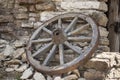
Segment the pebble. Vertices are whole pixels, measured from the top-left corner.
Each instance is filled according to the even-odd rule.
[[[27,79],[32,76],[33,72],[33,69],[31,67],[25,70],[20,78],[21,79]]]
[[[46,80],[44,76],[40,73],[39,72],[35,72],[34,76],[33,77],[34,80]]]

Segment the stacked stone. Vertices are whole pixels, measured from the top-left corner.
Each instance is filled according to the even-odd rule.
[[[109,46],[108,34],[109,34],[106,27],[107,25],[108,19],[105,13],[109,10],[108,9],[106,2],[109,0],[52,0],[52,3],[51,0],[0,0],[0,5],[1,5],[5,8],[10,9],[12,13],[11,13],[7,16],[2,16],[0,12],[0,23],[6,22],[15,24],[18,29],[17,33],[18,32],[19,32],[21,36],[20,40],[16,40],[12,43],[11,43],[8,41],[0,39],[0,64],[7,67],[6,68],[5,71],[10,72],[16,71],[19,72],[23,72],[22,76],[20,77],[21,79],[42,80],[73,80],[71,79],[80,80],[103,80],[101,79],[110,80],[115,80],[120,79],[119,75],[120,73],[120,64],[119,66],[120,61],[119,57],[119,53],[104,53],[110,51]],[[76,70],[70,72],[66,74],[63,77],[59,76],[52,76],[54,77],[48,76],[44,76],[40,73],[36,71],[31,67],[27,63],[25,52],[25,50],[26,44],[33,30],[38,28],[42,23],[51,18],[55,16],[61,14],[66,13],[69,12],[78,12],[83,13],[92,17],[97,23],[99,27],[100,33],[100,42],[97,51],[94,53],[98,54],[94,56],[85,66],[81,67]],[[106,75],[106,74],[109,70],[111,71],[107,74],[107,78]],[[2,62],[3,60],[3,64]]]
[[[98,25],[100,32],[100,39],[98,48],[96,52],[95,52],[98,56],[98,52],[99,53],[105,54],[101,52],[109,52],[110,50],[108,46],[109,46],[108,34],[109,34],[106,27],[107,27],[108,18],[107,17],[105,13],[106,12],[108,11],[107,3],[106,5],[107,0],[54,0],[56,3],[56,5],[59,5],[59,7],[57,7],[57,11],[59,12],[42,12],[41,15],[41,19],[39,20],[44,21],[45,21],[55,16],[56,15],[57,15],[68,12],[78,12],[91,16],[95,21]],[[94,58],[92,59],[83,67],[79,69],[80,73],[82,74],[81,78],[77,78],[79,80],[101,80],[105,78],[105,74],[108,69],[110,68],[108,64],[109,60],[105,59]],[[60,4],[59,4],[56,2],[60,2]],[[76,79],[76,78],[72,77],[74,78],[72,79]],[[84,72],[81,71],[85,70],[84,71]],[[61,78],[60,80],[62,80]]]

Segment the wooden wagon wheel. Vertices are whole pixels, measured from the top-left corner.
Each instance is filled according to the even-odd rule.
[[[30,39],[27,49],[27,58],[30,64],[38,71],[48,74],[52,75],[55,74],[59,74],[67,72],[76,68],[81,65],[82,65],[88,61],[92,55],[96,48],[98,44],[99,33],[98,28],[96,24],[90,17],[80,13],[67,13],[60,15],[53,18],[47,21],[40,26],[33,34]]]

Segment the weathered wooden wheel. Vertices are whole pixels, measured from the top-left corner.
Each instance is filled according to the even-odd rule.
[[[66,13],[61,15],[60,15],[53,18],[47,21],[40,26],[33,34],[30,39],[27,50],[27,55],[26,53],[29,62],[36,70],[44,73],[52,75],[55,74],[59,74],[67,72],[76,68],[81,65],[82,65],[88,61],[92,55],[96,48],[98,44],[99,33],[98,28],[96,24],[90,17],[80,13]]]

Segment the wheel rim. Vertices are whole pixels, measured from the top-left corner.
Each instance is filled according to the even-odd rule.
[[[53,18],[44,23],[33,33],[28,44],[27,51],[26,55],[29,62],[36,70],[44,73],[52,75],[55,74],[59,74],[67,72],[76,68],[81,65],[85,64],[90,58],[95,50],[98,44],[99,33],[98,28],[96,24],[90,17],[80,13],[67,13],[60,15]],[[67,59],[66,54],[67,56],[71,55],[64,52],[67,51],[67,50],[72,52],[72,55],[76,55],[73,59],[69,60],[65,60]],[[57,61],[61,64],[51,65],[53,60],[55,60],[55,56],[57,56],[59,57],[59,61]],[[86,48],[84,46],[82,49],[80,45],[77,44],[81,42],[87,42],[88,44]],[[39,45],[43,47],[39,47],[39,49],[33,50],[35,44],[41,44]],[[88,33],[82,32],[85,30],[91,31]],[[68,23],[68,25],[63,27],[64,22],[65,23]],[[43,58],[43,60],[40,60],[40,56],[44,57]],[[56,25],[57,23],[57,27],[52,25]],[[48,35],[43,35],[46,33]],[[71,20],[72,18],[72,22]],[[42,34],[43,36],[41,36]],[[70,58],[69,56],[68,58]],[[83,25],[80,25],[81,24]],[[45,56],[42,56],[43,55]]]

